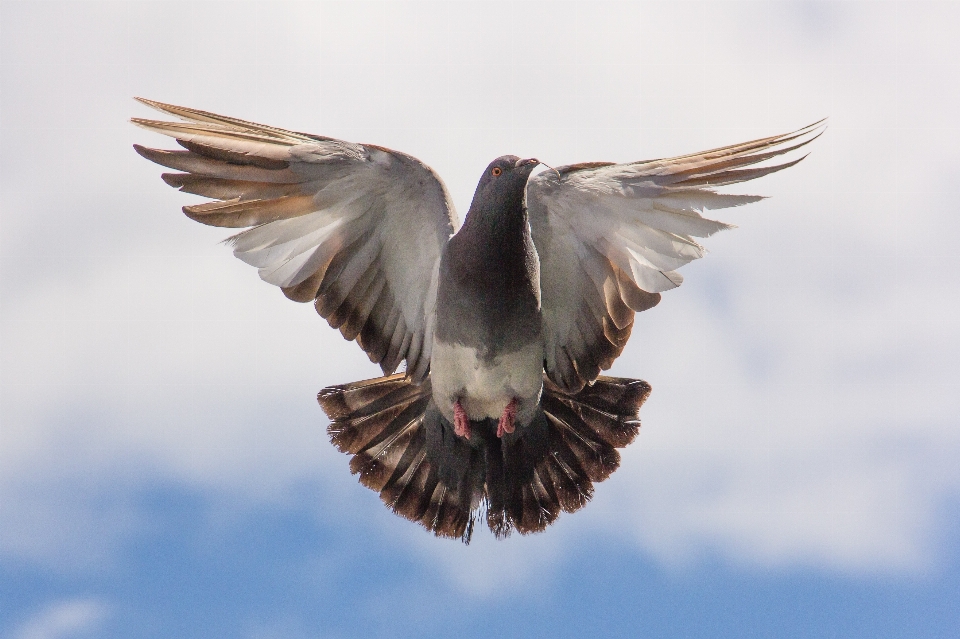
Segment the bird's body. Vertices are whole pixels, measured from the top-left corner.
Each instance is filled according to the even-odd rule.
[[[700,216],[703,210],[747,204],[760,197],[719,194],[709,188],[756,178],[796,163],[746,168],[803,146],[818,135],[816,125],[792,133],[676,158],[624,164],[586,163],[529,176],[539,162],[506,155],[493,161],[483,173],[462,228],[456,230],[456,215],[441,179],[421,161],[396,151],[273,128],[205,112],[142,100],[184,122],[133,120],[146,128],[176,137],[185,152],[135,148],[148,159],[182,172],[162,176],[169,185],[216,200],[183,208],[188,217],[207,224],[248,229],[231,238],[236,256],[260,269],[260,276],[296,301],[313,301],[318,313],[381,366],[385,377],[323,389],[317,399],[333,422],[328,430],[335,446],[352,456],[350,468],[396,512],[440,535],[469,539],[482,506],[489,529],[498,535],[541,531],[563,511],[574,512],[589,500],[595,482],[602,481],[620,465],[617,449],[631,443],[639,430],[638,411],[651,389],[644,381],[601,376],[626,346],[636,313],[658,304],[661,293],[683,281],[675,269],[704,253],[695,240],[729,226]],[[406,374],[391,374],[405,360]]]
[[[469,420],[500,418],[511,401],[516,401],[518,422],[525,424],[532,420],[539,402],[543,368],[542,319],[540,300],[539,261],[532,238],[523,197],[528,176],[536,161],[518,167],[519,158],[507,156],[493,162],[484,173],[463,227],[446,244],[440,259],[435,329],[431,365],[434,399],[445,418],[454,423],[454,405],[459,400]],[[498,176],[491,175],[495,167],[502,173]]]

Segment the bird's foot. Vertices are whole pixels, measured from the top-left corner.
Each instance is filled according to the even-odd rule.
[[[454,427],[456,435],[470,440],[471,432],[470,421],[458,398],[454,405]]]
[[[497,432],[497,437],[502,438],[507,433],[513,433],[515,429],[515,421],[517,409],[517,402],[515,397],[506,406],[499,420]]]

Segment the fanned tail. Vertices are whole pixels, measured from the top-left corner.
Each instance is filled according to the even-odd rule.
[[[325,388],[318,394],[318,401],[332,422],[328,428],[332,443],[342,452],[353,455],[349,467],[363,485],[378,492],[383,502],[397,514],[419,523],[438,536],[460,538],[469,543],[473,527],[472,514],[476,507],[473,492],[483,488],[472,485],[464,474],[451,472],[460,468],[466,470],[478,465],[473,457],[479,456],[466,442],[456,442],[451,429],[447,443],[461,463],[443,465],[433,452],[438,447],[427,445],[442,419],[435,409],[431,410],[431,386],[429,380],[417,386],[401,373],[384,377]]]
[[[417,386],[402,374],[324,388],[317,399],[332,422],[327,431],[337,449],[352,456],[350,468],[363,485],[378,492],[386,505],[399,515],[421,524],[437,536],[459,538],[469,543],[481,505],[485,505],[487,526],[498,537],[506,537],[513,529],[523,534],[542,531],[563,512],[573,512],[583,507],[593,495],[593,484],[604,480],[618,468],[621,459],[616,449],[632,443],[639,431],[638,411],[652,389],[645,381],[602,376],[576,394],[567,394],[545,377],[540,409],[534,421],[501,438],[496,437],[496,420],[472,422],[473,437],[469,442],[458,436],[432,403],[430,379]]]
[[[573,513],[586,505],[593,495],[593,484],[605,480],[619,467],[620,455],[616,449],[629,445],[636,437],[640,429],[639,409],[651,392],[651,386],[642,380],[601,376],[575,394],[567,394],[545,376],[541,403],[542,412],[519,437],[503,439],[505,495],[503,508],[495,508],[493,500],[489,503],[487,517],[490,528],[498,536],[506,536],[512,528],[523,534],[542,531],[563,512]]]

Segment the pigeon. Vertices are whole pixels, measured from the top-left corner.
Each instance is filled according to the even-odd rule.
[[[432,169],[412,156],[382,147],[291,131],[137,97],[137,100],[179,120],[131,119],[136,125],[174,138],[182,150],[162,150],[133,145],[140,156],[177,172],[161,174],[168,185],[211,201],[182,207],[187,217],[204,224],[244,230],[228,239],[235,256],[258,269],[261,279],[276,286],[291,300],[313,303],[318,313],[380,366],[383,377],[323,388],[318,395],[333,445],[350,456],[350,470],[392,510],[441,537],[471,539],[476,521],[484,521],[497,538],[543,531],[563,512],[576,512],[591,499],[595,487],[619,467],[621,449],[637,438],[640,408],[652,390],[646,381],[602,375],[625,349],[637,314],[658,305],[663,293],[682,284],[676,269],[705,254],[697,240],[732,226],[703,216],[706,211],[757,202],[761,196],[720,193],[714,188],[751,180],[793,166],[807,156],[775,164],[766,161],[802,148],[823,132],[824,120],[789,133],[673,158],[624,163],[589,162],[534,171],[542,162],[505,154],[484,169],[462,227],[444,183]]]

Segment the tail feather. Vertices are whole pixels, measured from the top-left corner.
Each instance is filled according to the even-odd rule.
[[[551,452],[543,462],[543,467],[548,473],[557,491],[560,505],[564,512],[572,513],[583,507],[592,497],[594,489],[592,483],[583,470],[575,456],[567,447],[555,429],[551,434]]]
[[[459,492],[445,486],[445,494],[438,513],[437,519],[438,525],[434,530],[438,530],[442,532],[451,531],[447,536],[454,537],[462,537],[466,529],[470,515],[470,507],[464,508]]]
[[[535,471],[532,486],[539,501],[543,515],[547,525],[553,522],[563,510],[560,499],[555,486],[553,482],[549,480],[549,472],[545,465],[541,464]]]
[[[416,437],[423,416],[417,416],[410,419],[411,414],[422,413],[428,398],[424,398],[409,407],[366,447],[355,455],[350,464],[351,471],[359,476],[361,483],[373,490],[382,491],[396,474],[404,472],[412,460],[411,449],[418,445],[422,446],[422,438]]]
[[[398,439],[392,442],[394,448],[403,452],[393,468],[393,471],[384,483],[381,492],[383,500],[390,506],[396,509],[396,505],[411,486],[411,482],[417,475],[426,457],[426,450],[423,444],[423,430],[418,428],[411,431],[406,437],[406,441],[402,442]]]
[[[573,453],[589,480],[593,482],[600,482],[604,480],[619,467],[620,457],[615,448],[596,435],[576,413],[570,410],[557,410],[557,412],[548,414],[564,441],[569,451]]]
[[[440,481],[436,469],[430,465],[429,461],[425,461],[418,470],[415,482],[411,483],[409,487],[399,499],[394,507],[394,511],[412,521],[419,522],[429,530],[432,530],[433,515],[428,515],[432,505],[432,500],[437,491]]]
[[[469,544],[469,539],[464,537],[471,514],[469,508],[464,508],[457,490],[452,489],[442,482],[438,483],[430,499],[430,503],[426,511],[420,520],[421,524],[438,536],[456,538],[462,538]]]
[[[505,480],[503,447],[500,438],[493,438],[485,442],[484,453],[484,481],[486,508],[486,520],[488,527],[498,539],[509,535],[512,527],[507,512],[507,484]]]
[[[404,378],[404,374],[400,373],[376,379],[329,387],[322,390],[318,396],[318,400],[326,413],[333,420],[338,421],[349,416],[352,419],[373,415],[381,411],[405,400],[422,396],[422,388],[411,384]]]
[[[431,466],[425,463],[426,452],[422,447],[407,473],[394,484],[388,484],[382,494],[385,503],[396,512],[408,519],[415,521],[419,520],[426,511],[429,502],[428,498],[433,489],[427,490],[428,484],[431,480]],[[435,475],[432,481],[436,481]]]
[[[578,511],[592,498],[595,483],[605,480],[620,464],[618,449],[633,442],[639,430],[638,410],[651,391],[644,381],[603,376],[576,394],[566,394],[545,378],[540,411],[533,422],[502,438],[496,437],[496,420],[473,422],[474,438],[469,442],[458,436],[432,403],[429,378],[418,386],[400,374],[323,389],[317,398],[332,422],[327,430],[336,448],[353,456],[349,467],[363,485],[379,492],[384,503],[396,513],[423,526],[440,537],[459,537],[468,544],[480,510],[485,507],[487,527],[499,538],[515,530],[523,534],[545,530],[561,513]]]
[[[332,442],[341,452],[355,454],[375,443],[389,426],[395,422],[399,423],[403,421],[405,412],[409,411],[412,402],[398,404],[372,416],[362,417],[345,421],[337,424],[337,428],[329,430]]]
[[[582,405],[588,405],[612,415],[635,418],[638,413],[639,409],[651,392],[650,384],[642,380],[601,376],[592,385],[588,385],[576,395],[567,395],[548,379],[544,377],[545,394],[569,400]]]
[[[520,520],[516,525],[518,531],[522,533],[542,531],[559,516],[561,510],[558,502],[552,499],[540,481],[538,476],[535,472],[534,479],[523,487],[523,512]]]
[[[617,415],[609,413],[588,404],[571,402],[569,406],[586,425],[600,438],[614,448],[622,448],[633,442],[639,432],[640,424],[639,420],[633,419],[623,419]]]

